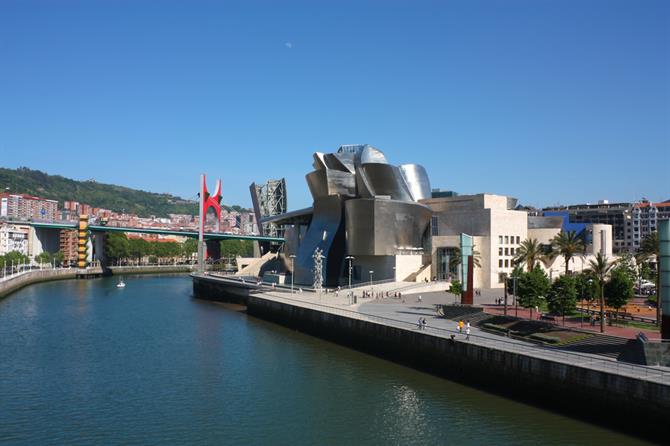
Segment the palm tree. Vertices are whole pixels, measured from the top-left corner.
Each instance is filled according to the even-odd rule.
[[[660,243],[658,231],[654,231],[646,236],[642,241],[639,252],[642,259],[646,260],[655,256],[656,261],[658,262],[660,255]],[[657,325],[660,325],[661,311],[660,280],[660,269],[657,267],[656,284],[657,316]]]
[[[517,253],[514,259],[514,264],[526,263],[527,271],[531,272],[537,263],[544,256],[541,245],[537,239],[525,239],[519,246],[517,249]]]
[[[554,255],[559,255],[563,257],[565,262],[565,274],[569,274],[569,263],[571,259],[580,253],[583,253],[586,248],[582,239],[578,237],[575,231],[569,231],[567,232],[562,230],[551,240],[552,247],[554,250]]]
[[[599,301],[600,311],[600,329],[601,333],[604,332],[604,286],[606,278],[615,263],[608,260],[606,256],[602,255],[599,251],[595,259],[590,260],[590,270],[598,281],[600,289],[600,297]]]

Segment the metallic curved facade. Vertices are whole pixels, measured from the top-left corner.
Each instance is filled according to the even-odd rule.
[[[430,182],[426,171],[423,166],[416,164],[405,164],[398,167],[414,201],[431,198],[431,191]]]
[[[314,170],[306,175],[307,184],[314,200],[312,218],[307,229],[296,243],[299,245],[286,247],[292,252],[296,252],[294,271],[295,283],[308,285],[314,283],[313,260],[312,256],[317,248],[323,250],[323,282],[325,286],[336,286],[343,282],[345,255],[351,255],[371,259],[397,255],[409,251],[421,251],[431,216],[431,209],[417,201],[430,196],[430,185],[425,169],[415,164],[396,166],[389,163],[382,151],[368,145],[346,145],[340,147],[336,153],[314,153]]]

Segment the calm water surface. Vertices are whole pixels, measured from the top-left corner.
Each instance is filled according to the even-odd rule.
[[[594,426],[501,398],[307,336],[217,305],[192,299],[189,277],[126,278],[126,289],[116,289],[116,279],[56,282],[31,286],[0,302],[0,443],[21,445],[108,444],[348,444],[565,445],[576,444],[643,444],[638,440]]]

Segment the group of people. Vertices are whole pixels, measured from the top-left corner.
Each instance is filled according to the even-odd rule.
[[[426,317],[420,317],[418,321],[418,329],[421,330],[425,330],[427,326],[427,322],[425,318]]]
[[[458,332],[462,334],[465,330],[466,336],[466,340],[470,340],[471,325],[469,319],[468,321],[464,323],[465,322],[461,319],[460,319],[457,326]]]

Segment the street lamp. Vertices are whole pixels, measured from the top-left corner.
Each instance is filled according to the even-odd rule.
[[[295,293],[294,292],[294,261],[296,257],[296,255],[292,254],[289,256],[291,260],[291,294]]]
[[[349,264],[348,271],[348,286],[350,290],[352,286],[352,261],[356,258],[353,256],[349,255],[345,257],[345,260],[348,260]]]
[[[369,271],[370,277],[370,285],[372,288],[373,278],[374,271],[372,270]]]

